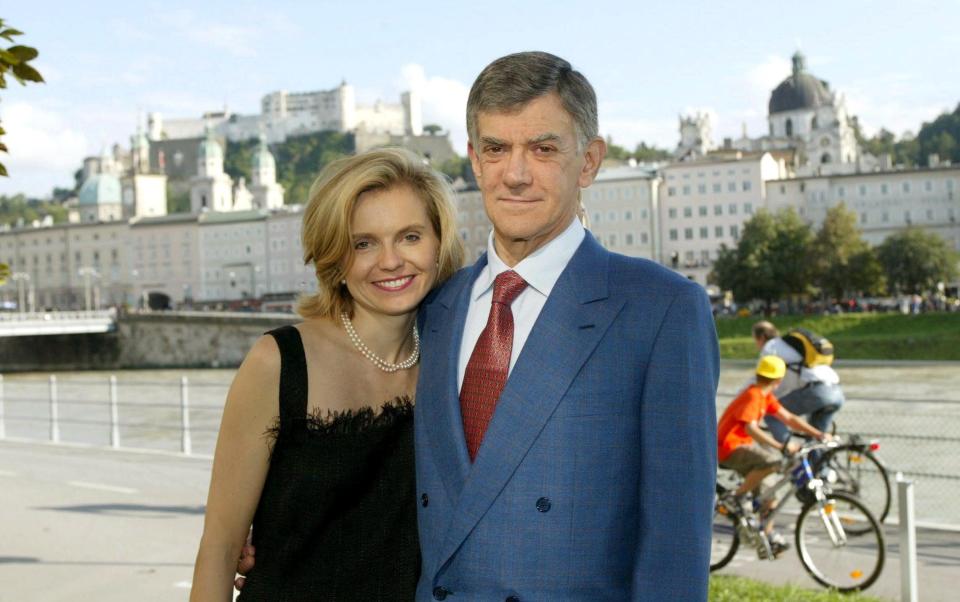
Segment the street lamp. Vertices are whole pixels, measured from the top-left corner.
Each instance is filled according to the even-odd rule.
[[[92,267],[81,267],[78,271],[78,275],[84,278],[84,287],[85,311],[91,311],[92,299],[91,300],[92,286],[92,279],[100,277],[97,271]]]
[[[25,282],[29,283],[31,280],[30,274],[25,272],[16,272],[11,275],[12,280],[17,281],[18,295],[18,308],[21,314],[24,313],[26,304],[26,290]]]

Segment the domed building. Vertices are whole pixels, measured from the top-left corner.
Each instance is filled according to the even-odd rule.
[[[78,196],[78,207],[81,221],[85,223],[92,223],[119,220],[123,218],[122,194],[121,182],[117,176],[108,172],[92,173],[84,182],[80,189]]]
[[[832,164],[854,164],[858,160],[859,151],[851,121],[843,96],[831,91],[827,82],[819,79],[806,71],[804,56],[799,51],[792,56],[792,73],[772,91],[768,105],[769,139],[766,144],[773,144],[778,147],[793,146],[801,153],[801,164],[812,168],[829,169]]]

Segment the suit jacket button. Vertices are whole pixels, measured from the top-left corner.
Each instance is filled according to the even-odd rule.
[[[520,602],[520,598],[518,596],[513,595],[509,596],[505,599],[505,602]]]
[[[542,513],[546,513],[550,510],[552,505],[550,499],[546,497],[542,497],[537,500],[536,505],[537,510]]]
[[[445,600],[447,596],[450,592],[446,588],[442,587],[435,587],[432,593],[434,599],[440,601]]]
[[[420,500],[422,507],[427,507],[429,503],[429,499],[427,494],[425,493],[424,492],[421,496]]]

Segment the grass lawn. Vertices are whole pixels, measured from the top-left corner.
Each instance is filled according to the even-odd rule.
[[[960,312],[907,315],[896,313],[776,316],[771,320],[783,334],[792,326],[803,326],[826,337],[834,344],[836,357],[842,359],[915,360],[960,360]],[[757,351],[750,332],[752,324],[761,318],[753,316],[745,318],[722,318],[717,320],[721,357],[725,359],[755,359]]]
[[[740,577],[720,575],[711,576],[709,602],[881,602],[881,599],[857,594],[843,594],[826,590],[814,590],[801,588],[794,586],[776,586]]]

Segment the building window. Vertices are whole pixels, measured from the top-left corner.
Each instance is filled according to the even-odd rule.
[[[723,208],[722,210],[722,205],[718,204],[714,204],[714,215],[717,216],[721,216],[722,214]]]
[[[706,206],[699,206],[698,211],[700,216],[707,216],[708,214],[708,207]]]
[[[718,238],[722,238],[723,236],[723,226],[715,226],[715,237]]]
[[[645,233],[641,233],[641,243],[643,244],[647,244],[649,239],[648,234],[644,232]]]
[[[742,190],[745,191],[750,191],[752,187],[752,183],[749,181],[743,181],[742,184]]]
[[[615,234],[610,234],[608,237],[608,244],[611,246],[615,246],[617,243],[617,235]]]
[[[728,182],[728,192],[736,192],[737,189],[736,182]]]
[[[926,219],[929,221],[933,221],[934,217],[933,213],[934,213],[932,209],[927,209],[926,212]]]
[[[690,194],[691,189],[689,185],[684,185],[682,188],[682,194],[686,196]]]
[[[608,214],[608,218],[610,222],[616,221],[617,216],[616,212],[612,211],[611,210]]]
[[[881,184],[881,194],[885,195],[888,194],[889,189],[887,184],[885,184],[887,183]]]
[[[634,243],[634,238],[633,234],[629,233],[628,232],[625,236],[625,244],[628,246],[632,246]]]
[[[601,215],[598,211],[593,214],[593,223],[598,224],[601,222]]]
[[[731,225],[729,228],[730,236],[735,239],[737,239],[739,235],[739,226],[737,225]]]
[[[799,189],[801,193],[805,191],[805,183],[803,182],[801,182],[799,186]]]
[[[841,186],[840,185],[837,189],[837,196],[842,199],[845,195],[845,187]]]
[[[633,220],[632,219],[632,212],[630,211],[625,211],[624,215],[624,219],[627,221]]]
[[[886,211],[885,210],[882,214],[882,220],[880,220],[884,223],[887,223],[889,220],[889,213]]]
[[[710,251],[708,250],[702,250],[701,253],[701,261],[702,265],[708,265],[710,261]]]
[[[677,229],[670,229],[669,232],[669,238],[672,242],[678,240],[678,233]]]
[[[676,195],[676,188],[671,186],[672,187],[668,187],[668,196],[670,196],[671,197]]]
[[[860,185],[858,191],[860,196],[866,196],[867,191],[865,185]]]
[[[905,223],[909,225],[912,222],[911,217],[911,212],[908,210],[904,212],[904,219]]]
[[[684,230],[684,234],[685,240],[692,240],[694,236],[693,235],[693,228],[685,228]]]
[[[704,184],[699,184],[698,187],[698,193],[701,194],[705,194],[706,192],[706,185]]]
[[[684,207],[684,212],[683,210],[684,217],[692,217],[692,207],[687,206],[689,207]]]
[[[924,182],[924,185],[925,191],[930,192],[933,190],[932,182],[928,180]]]
[[[785,132],[787,137],[792,137],[793,135],[793,124],[792,119],[788,118],[787,119],[785,123]]]
[[[862,224],[866,224],[867,222],[867,213],[865,212],[861,212],[860,217],[860,223]]]
[[[910,182],[906,181],[905,180],[902,184],[902,192],[905,193],[910,193],[911,189]]]
[[[700,239],[707,239],[709,236],[709,228],[705,226],[701,226],[699,231]]]
[[[744,213],[749,215],[753,215],[753,210],[752,203],[745,203],[744,206]]]
[[[669,218],[674,219],[677,217],[677,209],[675,208],[669,208],[668,210],[668,214]]]
[[[722,187],[720,183],[715,183],[712,185],[712,189],[714,193],[718,193],[722,192]]]
[[[737,204],[735,203],[730,203],[728,206],[728,213],[731,215],[736,215],[737,213]]]

